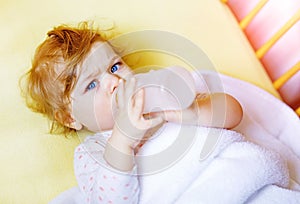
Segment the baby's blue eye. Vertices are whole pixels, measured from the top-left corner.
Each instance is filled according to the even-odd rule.
[[[113,73],[114,73],[119,70],[121,64],[122,63],[118,62],[114,64],[111,68],[110,72]]]
[[[93,81],[87,86],[86,90],[88,91],[94,89],[97,85],[98,83],[99,82],[95,80]]]

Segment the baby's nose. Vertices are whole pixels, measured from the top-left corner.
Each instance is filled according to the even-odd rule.
[[[120,78],[116,75],[108,73],[102,78],[102,86],[104,90],[110,93],[113,93],[116,88],[118,87]]]

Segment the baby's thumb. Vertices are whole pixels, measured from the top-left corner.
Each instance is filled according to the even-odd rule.
[[[151,112],[143,114],[143,117],[146,119],[153,119],[159,117],[164,118],[164,112]]]
[[[159,117],[163,118],[164,121],[178,121],[179,118],[179,122],[181,120],[183,112],[179,110],[178,111],[176,110],[169,110],[167,111],[156,112],[146,113],[148,114],[144,115],[144,118],[153,119],[157,117]]]

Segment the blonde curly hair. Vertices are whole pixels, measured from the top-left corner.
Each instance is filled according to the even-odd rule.
[[[64,124],[72,124],[71,111],[71,103],[70,96],[77,81],[80,66],[94,43],[101,41],[107,41],[100,31],[92,27],[91,23],[85,22],[81,22],[78,26],[74,27],[63,25],[56,27],[47,33],[47,38],[37,48],[33,59],[31,69],[24,75],[26,79],[21,88],[24,97],[25,97],[27,106],[32,110],[48,117],[51,122],[50,133],[65,134],[73,132],[73,129]]]

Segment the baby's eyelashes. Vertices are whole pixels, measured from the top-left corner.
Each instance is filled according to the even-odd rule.
[[[93,80],[92,82],[87,85],[89,86],[87,86],[85,91],[89,91],[95,88],[95,86],[96,88],[99,83],[99,81],[97,80]]]
[[[121,62],[119,62],[115,63],[110,69],[110,72],[113,73],[117,72],[120,68],[122,64]]]

